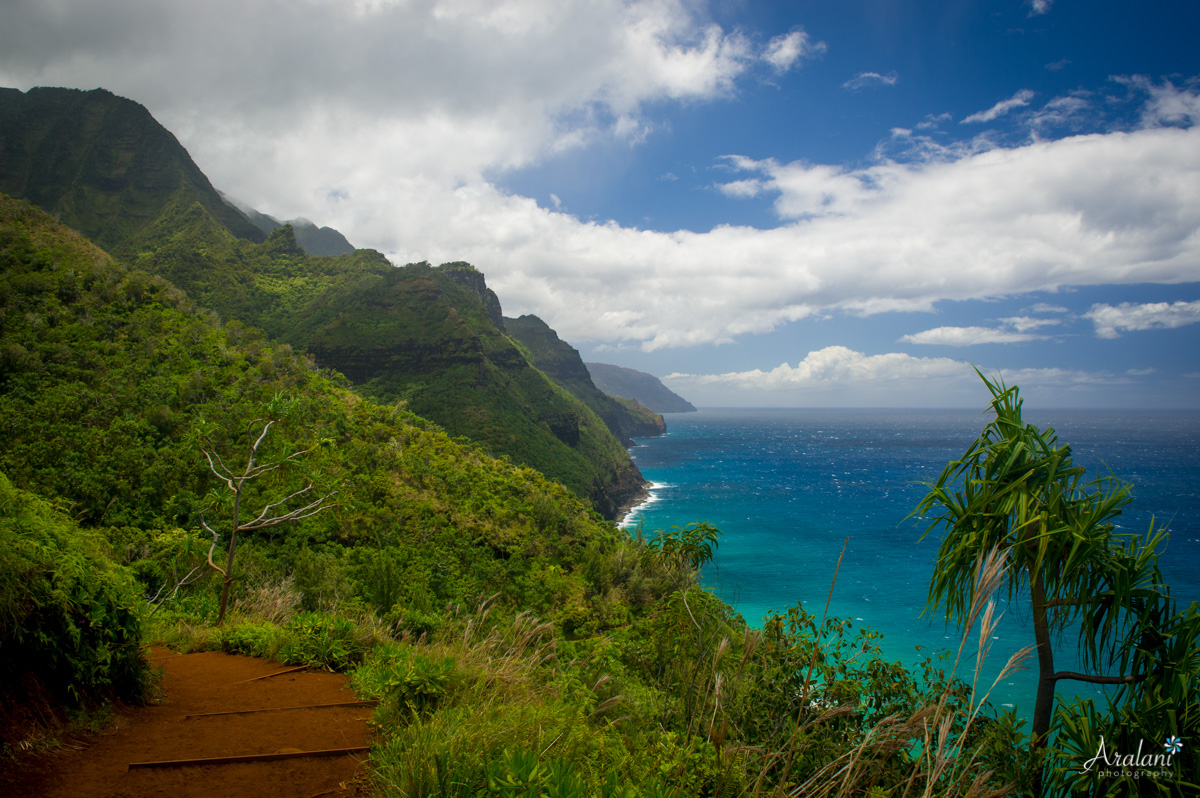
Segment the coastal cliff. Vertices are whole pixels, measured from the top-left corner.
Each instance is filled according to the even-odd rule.
[[[555,331],[535,315],[525,315],[518,318],[505,318],[507,332],[523,346],[531,362],[557,384],[564,388],[595,412],[612,432],[626,445],[632,445],[632,438],[660,435],[667,429],[661,414],[653,412],[633,399],[622,399],[608,395],[596,387],[578,351],[560,339]]]

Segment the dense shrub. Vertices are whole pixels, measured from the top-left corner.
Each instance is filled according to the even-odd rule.
[[[140,655],[141,620],[138,613],[139,591],[134,579],[106,555],[98,538],[74,525],[60,510],[34,495],[14,487],[6,476],[0,473],[0,726],[2,735],[21,735],[22,720],[8,715],[40,701],[71,707],[115,697],[128,701],[140,699],[146,667]]]

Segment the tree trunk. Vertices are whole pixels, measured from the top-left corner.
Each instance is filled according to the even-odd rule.
[[[222,625],[226,612],[229,593],[233,578],[233,570],[238,539],[238,533],[240,526],[240,482],[238,488],[235,492],[233,516],[233,524],[227,556],[225,574],[222,585],[218,616],[216,626]]]
[[[1036,753],[1047,744],[1053,713],[1056,685],[1055,673],[1044,586],[1040,575],[1030,568],[1030,588],[1034,631],[1039,669],[1039,678],[1031,729],[1031,750]],[[1042,792],[1042,772],[1039,766],[1033,781],[1033,795],[1040,796]]]
[[[1031,599],[1034,631],[1039,669],[1038,687],[1031,730],[1031,742],[1036,749],[1045,745],[1052,718],[1056,684],[1052,649],[1044,588],[1040,574],[1030,573]]]

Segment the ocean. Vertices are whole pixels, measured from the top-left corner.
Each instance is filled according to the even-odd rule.
[[[920,540],[929,522],[908,517],[947,462],[962,455],[990,418],[975,410],[774,409],[704,409],[696,413],[666,415],[668,432],[661,437],[641,439],[631,453],[645,477],[653,483],[650,498],[623,520],[626,528],[641,526],[645,534],[702,520],[722,530],[717,555],[701,578],[756,627],[770,611],[800,603],[817,616],[823,611],[844,544],[845,552],[829,606],[830,615],[849,618],[881,633],[884,656],[912,666],[932,649],[957,649],[961,632],[945,625],[944,614],[923,613],[939,540],[937,531]],[[1076,464],[1113,473],[1133,485],[1132,502],[1118,521],[1121,528],[1138,532],[1168,524],[1172,535],[1159,563],[1174,596],[1183,603],[1200,600],[1200,415],[1192,411],[1032,411],[1026,408],[1025,421],[1057,430],[1060,442],[1070,443]],[[987,687],[1010,654],[1033,641],[1028,608],[1020,601],[1005,609],[981,677]],[[1014,706],[1020,715],[1030,716],[1036,687],[1036,664],[1001,681],[989,697],[995,706]],[[1068,635],[1059,646],[1055,666],[1069,669],[1073,663],[1073,638]],[[1076,682],[1060,682],[1058,697],[1090,693]],[[966,655],[958,674],[971,682],[975,659]]]

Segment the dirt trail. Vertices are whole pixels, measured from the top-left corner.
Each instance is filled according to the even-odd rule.
[[[152,650],[152,666],[163,668],[165,700],[150,707],[120,709],[113,727],[97,735],[73,742],[81,748],[32,757],[18,783],[0,784],[2,794],[35,798],[182,798],[190,796],[236,796],[240,798],[314,798],[318,796],[356,796],[365,793],[366,752],[318,757],[302,756],[266,761],[160,767],[128,767],[133,763],[264,754],[287,754],[368,746],[370,706],[306,708],[315,705],[357,701],[342,675],[300,671],[262,678],[288,669],[287,665],[217,652],[181,655],[158,649]],[[261,709],[273,711],[232,714],[205,714]]]

